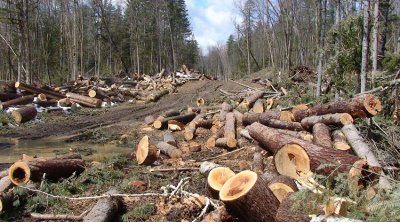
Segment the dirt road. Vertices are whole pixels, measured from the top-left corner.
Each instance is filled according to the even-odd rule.
[[[36,139],[50,136],[61,135],[72,135],[80,132],[84,130],[115,125],[115,127],[122,127],[126,126],[133,127],[137,124],[142,121],[145,116],[150,115],[154,115],[156,116],[163,111],[171,108],[180,109],[187,107],[190,104],[195,104],[194,101],[199,95],[208,97],[210,99],[218,96],[218,88],[223,84],[218,81],[209,81],[192,81],[178,88],[177,93],[167,95],[161,98],[158,102],[141,105],[130,104],[126,104],[116,107],[111,108],[103,113],[97,115],[75,119],[71,120],[67,118],[62,118],[60,122],[52,123],[40,123],[29,128],[19,128],[17,127],[6,132],[0,132],[0,137],[9,137],[23,139]]]

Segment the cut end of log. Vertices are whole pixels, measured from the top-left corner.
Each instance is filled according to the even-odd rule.
[[[21,123],[23,118],[21,114],[22,113],[20,113],[16,111],[12,111],[11,114],[11,115],[17,124],[20,124]]]
[[[281,148],[275,155],[274,160],[277,171],[281,174],[295,179],[301,178],[309,175],[310,171],[310,159],[308,155],[304,149],[300,145],[296,144],[287,144]]]
[[[272,107],[274,102],[273,98],[268,98],[266,101],[266,110],[270,110]]]
[[[219,192],[225,183],[228,179],[235,175],[235,174],[230,168],[226,167],[218,167],[211,170],[207,178],[207,182],[211,189],[215,190],[215,191]]]
[[[92,98],[95,98],[97,93],[96,92],[96,91],[92,89],[88,91],[88,96]]]
[[[289,193],[295,192],[295,190],[289,186],[283,183],[276,182],[278,183],[273,183],[268,185],[269,189],[272,191],[275,196],[279,201],[280,202],[282,202],[283,199],[286,198]]]
[[[21,83],[17,81],[15,84],[15,88],[18,88],[19,87]]]
[[[289,111],[282,111],[280,115],[280,116],[279,120],[290,122],[294,122],[295,120],[293,113]]]
[[[197,106],[203,106],[205,104],[205,100],[202,98],[197,98],[196,102]]]
[[[17,186],[28,182],[30,180],[31,172],[29,167],[27,163],[20,161],[18,161],[11,165],[9,169],[9,178],[13,184],[17,185]]]
[[[159,120],[155,120],[153,124],[153,127],[157,129],[160,129],[162,126],[162,122]]]
[[[207,141],[206,144],[207,148],[209,148],[210,149],[215,147],[216,143],[216,139],[214,137],[210,137]]]
[[[344,125],[352,124],[353,122],[353,118],[350,114],[346,113],[342,113],[344,114],[341,114],[340,118],[340,122]]]
[[[341,150],[345,151],[350,149],[351,147],[350,145],[345,142],[339,141],[335,141],[333,145],[335,149]]]
[[[219,196],[220,200],[226,202],[233,201],[247,194],[252,188],[255,184],[258,178],[258,175],[254,172],[249,170],[245,170],[228,179],[222,187],[220,191]]]
[[[158,157],[160,152],[157,148],[152,145],[149,144],[149,140],[148,136],[144,136],[139,142],[138,146],[137,144],[136,158],[139,165],[149,165],[153,163]]]
[[[45,94],[41,93],[39,94],[38,94],[37,98],[41,101],[46,101],[47,98]]]
[[[185,140],[189,141],[193,139],[194,137],[194,133],[191,131],[186,131],[185,130],[184,135]]]
[[[364,99],[363,103],[366,110],[373,116],[374,116],[379,112],[382,110],[382,105],[380,99],[373,95],[369,94],[365,96]]]

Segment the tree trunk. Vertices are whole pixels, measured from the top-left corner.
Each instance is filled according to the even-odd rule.
[[[37,111],[35,107],[25,107],[23,108],[22,108],[12,111],[11,114],[17,124],[19,124],[27,122],[35,118],[37,114]]]
[[[253,156],[252,168],[252,172],[253,171],[260,175],[261,174],[263,174],[264,170],[263,156],[262,155],[260,152],[255,152]]]
[[[110,222],[115,221],[115,217],[117,216],[119,211],[121,211],[122,207],[122,197],[109,197],[107,198],[103,198],[99,200],[87,215],[83,217],[83,221],[86,222]],[[107,194],[115,194],[118,192],[115,190],[111,190],[106,193]]]
[[[11,93],[1,92],[0,95],[0,101],[4,102],[15,99],[20,98],[21,96],[17,94]]]
[[[333,146],[335,149],[342,150],[349,150],[351,148],[349,144],[347,142],[346,136],[344,134],[342,130],[336,130],[332,132]]]
[[[237,145],[237,140],[234,138],[230,138],[222,137],[224,138],[219,138],[215,140],[215,146],[224,148],[231,149],[235,148]]]
[[[268,187],[266,182],[254,172],[247,170],[239,173],[232,177],[227,181],[226,181],[219,194],[220,200],[224,202],[225,206],[230,213],[239,217],[243,221],[261,222],[270,221],[275,221],[275,215],[279,205],[279,201]]]
[[[249,111],[250,108],[252,108],[255,102],[264,95],[264,91],[255,91],[253,94],[243,100],[236,109],[240,112],[243,113]]]
[[[367,80],[368,65],[368,61],[369,55],[368,57],[369,45],[369,14],[370,2],[369,0],[365,0],[363,1],[364,7],[363,30],[362,52],[362,61],[361,65],[360,82],[360,92],[362,93],[366,90]]]
[[[322,123],[326,125],[340,125],[342,126],[347,124],[351,124],[353,123],[353,119],[351,115],[347,113],[335,113],[333,114],[328,114],[317,116],[313,116],[307,117],[301,120],[301,125],[307,130],[311,128],[316,124],[318,123]]]
[[[155,120],[153,124],[153,127],[157,129],[163,129],[167,127],[168,123],[168,121],[173,120],[180,122],[184,124],[185,124],[191,121],[195,118],[196,114],[194,113],[187,113],[189,114],[185,114],[177,116],[172,116],[164,118],[160,120]]]
[[[24,96],[5,102],[0,103],[0,106],[1,110],[4,110],[8,108],[9,107],[16,105],[24,105],[32,103],[34,99],[34,96],[32,95],[28,95],[30,96]]]
[[[74,154],[72,155],[67,155],[50,159],[37,159],[30,161],[19,161],[10,166],[9,171],[9,176],[11,181],[16,185],[20,185],[26,183],[30,180],[36,182],[41,180],[44,174],[46,174],[46,179],[55,180],[62,178],[66,178],[70,176],[74,173],[78,174],[84,171],[84,162],[79,155]]]
[[[58,99],[66,98],[66,96],[53,91],[43,89],[35,87],[25,84],[21,82],[16,82],[15,85],[16,88],[19,89],[27,91],[31,93],[36,94],[42,93],[46,95],[47,98],[55,99],[59,100]]]
[[[321,164],[332,164],[336,165],[345,164],[353,165],[359,158],[350,154],[320,146],[285,134],[281,134],[277,129],[270,128],[258,123],[254,123],[248,127],[250,135],[253,138],[257,141],[268,151],[274,154],[275,165],[279,173],[294,178],[300,178],[299,174],[304,175],[308,175],[310,171],[315,172]],[[325,167],[317,172],[325,173],[329,173],[337,167]],[[349,167],[341,167],[337,170],[344,171]]]
[[[163,138],[164,142],[165,142],[173,146],[177,146],[177,144],[174,136],[172,132],[170,131],[166,131],[163,136]]]
[[[176,148],[176,147],[169,144],[165,142],[159,142],[157,145],[157,147],[163,154],[168,156],[169,157],[174,159],[179,158],[182,156],[182,152],[181,150]]]
[[[266,112],[260,113],[246,113],[244,114],[242,119],[243,123],[244,126],[249,125],[255,122],[266,123],[270,121],[270,119],[282,120],[289,121],[292,117],[293,116],[291,112],[287,111],[269,110],[264,111]]]
[[[350,114],[354,118],[363,118],[375,116],[378,112],[382,110],[382,106],[380,101],[377,97],[373,95],[368,94],[358,97],[357,97],[347,101],[341,101],[333,102],[317,105],[308,109],[295,111],[293,114],[296,121],[300,121],[306,117],[310,116],[319,115],[331,114],[338,113],[346,113]]]
[[[136,153],[136,158],[139,165],[150,165],[154,163],[159,157],[160,152],[154,145],[150,144],[149,145],[149,140],[148,136],[144,136],[139,142],[137,146]]]
[[[380,12],[379,8],[380,2],[379,0],[375,0],[374,3],[374,16],[372,32],[372,37],[373,39],[371,52],[372,68],[372,75],[371,77],[373,87],[374,85],[375,81],[375,76],[378,69],[378,52],[379,32],[379,12]]]
[[[332,143],[330,131],[329,127],[323,123],[318,123],[314,125],[312,130],[313,132],[313,141],[314,143],[325,147],[332,148]]]
[[[227,180],[235,175],[235,174],[230,168],[226,167],[216,167],[209,172],[207,179],[208,190],[213,198],[215,199],[219,199],[219,193],[221,189]]]
[[[292,206],[295,202],[295,200],[291,199],[291,195],[290,194],[285,198],[284,198],[279,207],[277,211],[276,218],[276,222],[307,222],[311,221],[311,218],[304,214],[300,212],[301,210],[294,211]]]
[[[72,101],[81,104],[85,106],[96,108],[100,108],[102,104],[102,100],[95,98],[93,98],[77,94],[73,93],[67,93],[66,96]]]
[[[252,108],[254,113],[263,113],[264,111],[264,103],[262,99],[258,99],[254,104],[253,108]]]

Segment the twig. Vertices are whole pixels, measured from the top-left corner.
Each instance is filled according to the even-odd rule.
[[[388,137],[389,136],[378,124],[377,122],[376,124],[376,120],[375,122],[374,118],[370,118],[372,119],[372,123],[383,133],[386,134],[384,135]]]
[[[174,168],[158,169],[151,169],[148,171],[153,172],[163,172],[178,171],[196,171],[200,168],[191,168],[187,167],[185,168]]]
[[[182,179],[181,180],[176,187],[171,193],[169,196],[169,199],[176,194],[182,185],[183,183],[184,182],[189,179],[191,178],[187,177]]]
[[[238,152],[247,148],[248,148],[247,146],[245,147],[243,147],[239,149],[226,153],[212,157],[201,160],[203,161],[207,161],[222,157],[228,155]]]
[[[79,221],[83,220],[83,217],[90,211],[88,210],[84,211],[84,212],[77,216],[73,215],[59,214],[48,214],[30,213],[30,215],[31,217],[38,220],[62,220],[75,221]]]
[[[232,80],[231,81],[233,82],[244,87],[254,90],[258,91],[259,89],[246,85],[236,81]]]
[[[209,198],[206,198],[206,204],[197,218],[192,221],[193,222],[195,222],[200,221],[207,211],[209,207],[211,202]]]

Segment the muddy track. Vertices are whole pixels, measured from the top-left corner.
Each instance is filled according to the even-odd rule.
[[[184,108],[189,104],[193,104],[193,100],[197,97],[198,94],[204,92],[208,89],[213,91],[221,85],[217,82],[203,81],[194,81],[186,84],[178,89],[178,93],[168,95],[162,98],[158,102],[142,105],[125,105],[118,107],[112,108],[105,112],[96,116],[86,117],[71,121],[66,119],[56,123],[42,123],[30,128],[20,129],[16,128],[6,133],[0,133],[0,137],[9,137],[23,139],[35,139],[57,135],[70,135],[84,130],[113,125],[114,124],[125,121],[142,121],[143,118],[148,115],[158,115],[163,111],[171,108],[180,109]]]

